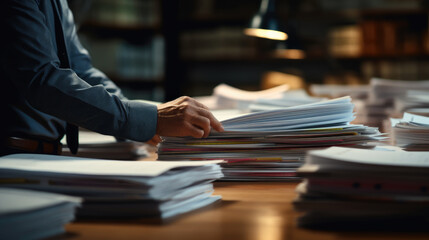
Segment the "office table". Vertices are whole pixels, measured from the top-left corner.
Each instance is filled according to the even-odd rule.
[[[223,200],[206,208],[189,213],[163,223],[141,219],[115,220],[80,220],[66,226],[67,233],[59,238],[74,239],[184,239],[190,240],[195,239],[209,240],[214,239],[230,239],[234,240],[247,239],[251,240],[262,239],[274,240],[281,239],[375,239],[429,239],[429,232],[350,232],[311,230],[297,227],[295,219],[300,213],[294,211],[291,203],[296,196],[294,190],[297,183],[265,182],[215,182],[215,194],[222,195]]]

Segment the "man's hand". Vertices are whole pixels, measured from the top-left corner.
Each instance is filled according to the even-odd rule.
[[[157,146],[161,141],[162,143],[162,140],[160,136],[156,134],[155,134],[153,138],[146,142],[144,142],[150,145]]]
[[[192,98],[185,96],[163,104],[158,105],[158,120],[156,133],[161,136],[175,136],[179,137],[190,136],[197,138],[207,137],[209,135],[211,128],[217,131],[223,131],[223,128],[221,124],[212,114],[207,107]]]

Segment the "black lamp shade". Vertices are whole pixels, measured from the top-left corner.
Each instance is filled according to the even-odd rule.
[[[277,19],[275,15],[274,6],[274,0],[262,0],[260,9],[253,17],[250,22],[249,27],[245,29],[245,34],[252,36],[271,39],[276,40],[287,40],[287,34],[281,31]]]

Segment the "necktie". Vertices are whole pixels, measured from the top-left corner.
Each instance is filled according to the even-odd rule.
[[[59,16],[60,10],[60,3],[56,0],[51,0],[54,7],[55,27],[56,40],[57,44],[58,57],[60,61],[60,68],[70,68],[70,63],[68,57],[66,44],[64,38],[64,33],[62,27],[61,21]],[[72,154],[76,154],[78,149],[78,126],[74,125],[67,122],[66,127],[66,136],[67,144]]]
[[[76,154],[78,149],[79,144],[78,141],[78,127],[75,125],[68,123],[67,122],[66,129],[66,134],[67,146],[69,147],[70,151],[72,154]]]

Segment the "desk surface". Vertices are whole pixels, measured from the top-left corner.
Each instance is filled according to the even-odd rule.
[[[167,223],[149,223],[142,220],[107,221],[80,221],[70,224],[66,228],[67,232],[66,239],[77,239],[185,239],[189,240],[196,239],[208,240],[213,239],[267,239],[271,240],[284,239],[381,239],[429,239],[429,233],[411,233],[401,232],[397,233],[381,232],[343,232],[319,231],[297,228],[295,218],[300,214],[294,211],[291,203],[296,195],[294,191],[296,183],[251,183],[217,182],[215,186],[215,194],[224,196],[222,201],[204,209],[183,215]]]

